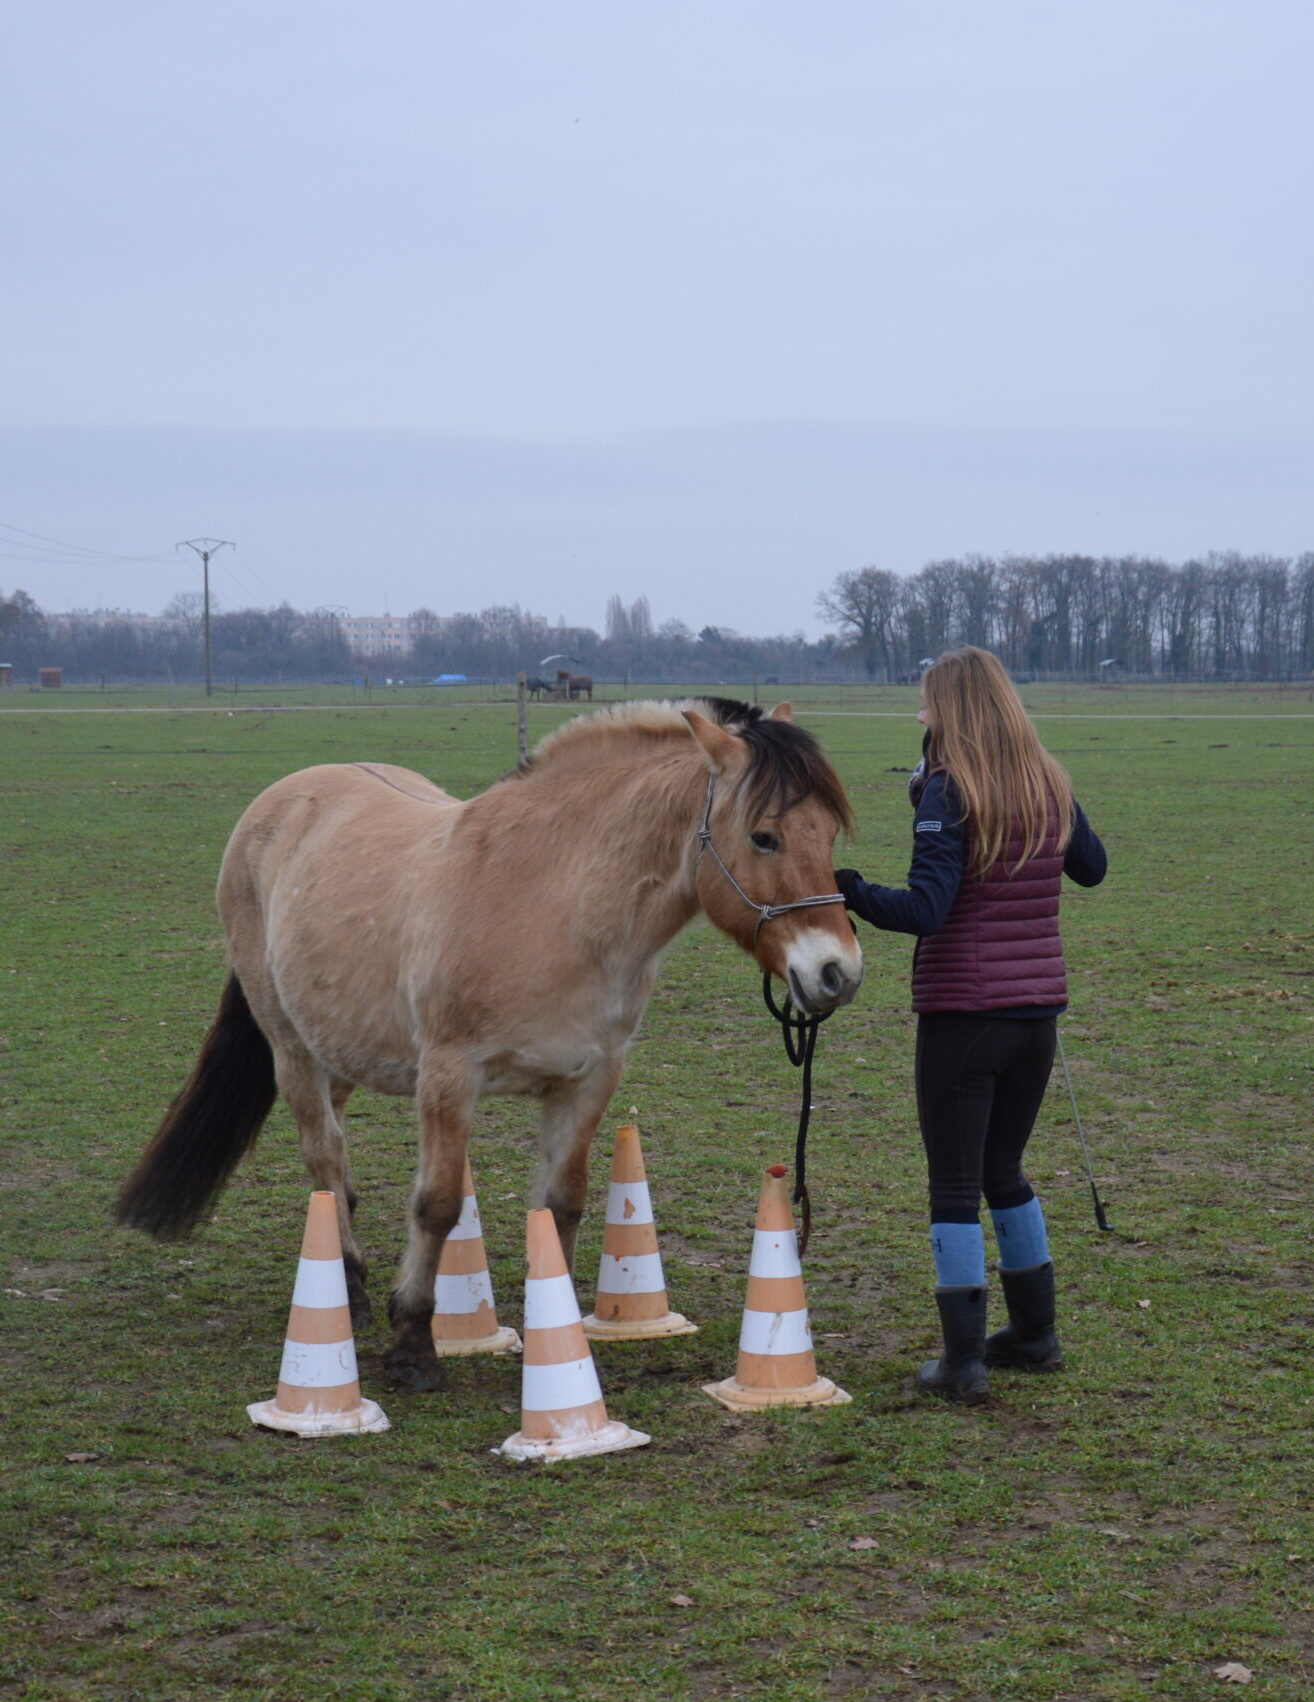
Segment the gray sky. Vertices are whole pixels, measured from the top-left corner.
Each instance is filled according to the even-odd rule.
[[[1072,550],[1185,557],[1214,548],[1287,554],[1313,547],[1314,359],[1311,354],[1314,10],[1302,0],[887,3],[374,0],[370,2],[47,0],[9,11],[0,138],[7,252],[0,270],[0,588],[24,587],[48,610],[104,605],[156,611],[200,574],[172,545],[205,534],[238,542],[213,562],[220,602],[450,612],[504,601],[601,628],[609,595],[648,596],[655,619],[816,634],[815,594],[843,570],[872,563],[906,573],[949,553]]]

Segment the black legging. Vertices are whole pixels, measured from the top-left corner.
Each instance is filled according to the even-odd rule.
[[[927,1160],[932,1222],[978,1222],[981,1194],[992,1208],[1001,1210],[1026,1203],[1033,1195],[1021,1167],[1022,1156],[1046,1089],[1056,1048],[1056,1019],[1000,1017],[989,1013],[923,1013],[918,1020],[915,1065],[918,1113]]]

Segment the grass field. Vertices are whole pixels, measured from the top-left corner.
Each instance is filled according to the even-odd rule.
[[[1310,1200],[1314,941],[1314,704],[1307,689],[1085,690],[1044,686],[1023,693],[1110,850],[1110,880],[1064,901],[1073,1004],[1064,1039],[1113,1232],[1097,1230],[1065,1088],[1056,1074],[1031,1153],[1058,1263],[1067,1371],[1053,1378],[996,1375],[992,1404],[967,1412],[919,1399],[910,1378],[935,1345],[922,1168],[911,1095],[907,940],[864,931],[869,976],[858,1002],[821,1030],[809,1170],[815,1223],[805,1273],[820,1370],[854,1396],[845,1408],[733,1418],[698,1391],[733,1371],[758,1183],[764,1165],[791,1159],[798,1090],[746,959],[702,925],[671,952],[598,1150],[576,1281],[587,1311],[599,1254],[611,1124],[635,1118],[642,1130],[672,1305],[701,1324],[695,1337],[595,1350],[610,1413],[654,1437],[649,1449],[546,1469],[509,1466],[489,1451],[518,1426],[519,1365],[506,1359],[454,1365],[446,1394],[404,1397],[382,1383],[383,1322],[357,1338],[363,1386],[393,1422],[387,1435],[303,1443],[254,1430],[244,1406],[274,1392],[308,1187],[282,1107],[195,1242],[161,1247],[111,1226],[114,1191],[191,1064],[224,974],[211,887],[228,830],[262,785],[311,761],[373,758],[417,767],[461,795],[482,789],[515,761],[515,705],[432,693],[296,703],[296,695],[13,694],[0,704],[3,883],[0,1031],[0,1540],[0,1696],[38,1702],[219,1697],[363,1702],[875,1697],[1080,1702],[1217,1696],[1245,1668],[1250,1698],[1291,1702],[1314,1694]],[[891,883],[907,869],[906,773],[919,747],[911,690],[790,691],[846,778],[861,826],[839,858]],[[500,1317],[518,1326],[532,1107],[486,1101],[471,1149]],[[414,1145],[409,1105],[361,1093],[350,1118],[377,1315],[400,1247]],[[568,711],[531,708],[534,738]]]

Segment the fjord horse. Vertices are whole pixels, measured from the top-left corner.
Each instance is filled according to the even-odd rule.
[[[531,1201],[552,1208],[568,1262],[585,1201],[588,1149],[621,1075],[624,1056],[649,997],[663,950],[700,909],[786,986],[799,1011],[821,1015],[851,1000],[862,979],[862,956],[833,884],[832,844],[850,817],[841,783],[811,735],[794,725],[787,704],[771,712],[716,699],[618,706],[577,717],[547,737],[513,774],[464,803],[411,771],[373,762],[311,767],[273,784],[251,804],[235,828],[222,861],[217,894],[232,966],[217,1016],[190,1077],[120,1194],[119,1219],[161,1237],[189,1233],[254,1140],[279,1090],[290,1105],[313,1186],[336,1194],[354,1320],[368,1317],[363,1261],[351,1227],[355,1196],[345,1149],[342,1112],[355,1085],[416,1099],[421,1147],[404,1254],[389,1308],[395,1335],[387,1366],[394,1380],[423,1388],[438,1381],[430,1331],[437,1260],[461,1209],[464,1160],[475,1102],[484,1094],[528,1094],[540,1100],[539,1164]]]

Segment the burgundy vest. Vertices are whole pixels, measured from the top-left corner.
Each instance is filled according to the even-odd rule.
[[[1039,854],[1017,867],[1024,846],[1020,825],[1014,822],[1002,857],[981,875],[969,871],[973,838],[970,820],[964,832],[964,875],[949,914],[939,932],[919,939],[913,961],[913,1008],[917,1013],[979,1011],[1066,1004],[1067,986],[1058,922],[1064,855],[1057,847],[1057,820],[1053,813]]]

